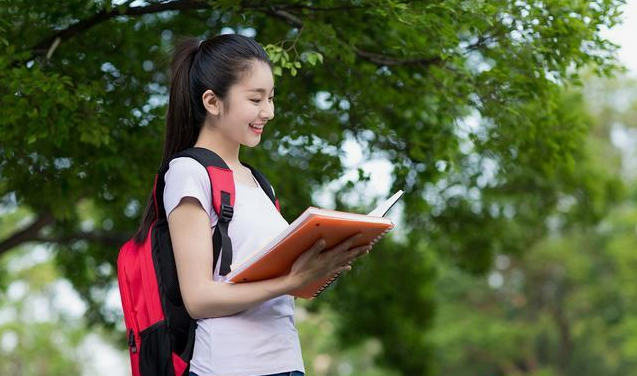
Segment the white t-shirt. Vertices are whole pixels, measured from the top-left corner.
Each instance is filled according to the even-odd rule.
[[[294,298],[290,295],[283,295],[233,315],[213,318],[198,319],[193,356],[189,369],[201,376],[252,376],[297,371],[305,372],[298,335],[294,321]],[[229,224],[228,233],[232,241],[233,253],[233,263],[239,262],[276,236],[289,225],[260,186],[254,187],[239,183],[235,180],[235,201],[233,217]],[[180,157],[172,160],[165,176],[164,205],[168,216],[185,195],[198,199],[210,217],[213,234],[218,218],[211,205],[210,183],[206,169],[192,158]],[[219,276],[219,261],[212,276],[215,281],[226,281],[225,276]]]

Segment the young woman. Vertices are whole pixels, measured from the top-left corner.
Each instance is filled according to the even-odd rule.
[[[212,272],[213,250],[212,235],[218,218],[211,206],[210,184],[206,170],[192,158],[184,157],[173,159],[165,176],[164,201],[182,296],[187,310],[197,321],[193,358],[190,363],[191,376],[220,376],[303,375],[305,371],[297,332],[294,322],[294,298],[289,293],[319,278],[352,269],[349,263],[370,250],[368,246],[352,247],[358,234],[329,249],[325,249],[320,239],[297,259],[288,275],[263,281],[238,284],[224,283],[224,276],[219,276],[219,266]],[[264,49],[252,38],[234,34],[225,34],[203,41],[188,38],[178,44],[173,54],[166,135],[163,154],[163,162],[178,152],[193,146],[206,148],[218,154],[233,172],[236,196],[233,217],[228,230],[233,246],[233,260],[240,260],[257,249],[264,239],[271,239],[290,224],[282,217],[251,173],[239,160],[240,146],[256,147],[274,115],[274,80],[271,63]],[[139,238],[143,239],[155,215],[150,204],[146,209]]]

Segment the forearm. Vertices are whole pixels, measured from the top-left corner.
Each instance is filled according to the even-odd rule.
[[[271,299],[288,293],[293,290],[293,285],[291,280],[286,276],[274,278],[255,282],[237,283],[230,283],[214,281],[209,280],[204,282],[197,288],[197,292],[191,305],[192,309],[190,313],[193,318],[207,318],[231,315],[247,309]]]

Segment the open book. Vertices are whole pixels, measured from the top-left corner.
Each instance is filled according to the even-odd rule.
[[[329,249],[355,234],[361,232],[362,236],[351,248],[368,244],[373,245],[394,227],[393,223],[385,216],[402,195],[404,191],[400,190],[367,215],[319,208],[310,206],[282,232],[263,247],[241,262],[231,266],[231,271],[226,277],[227,281],[236,283],[256,281],[273,278],[288,274],[297,257],[308,249],[321,237],[325,239],[326,243],[325,249]],[[316,297],[336,279],[340,273],[333,276],[320,279],[290,294],[299,297],[309,299]]]

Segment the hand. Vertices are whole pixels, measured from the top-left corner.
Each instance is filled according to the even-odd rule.
[[[317,279],[326,277],[352,269],[351,264],[358,257],[368,254],[372,246],[368,244],[352,248],[353,244],[361,238],[363,234],[359,233],[346,239],[332,248],[325,250],[324,238],[319,238],[310,248],[300,255],[292,266],[290,271],[287,277],[290,288],[294,290],[301,288]]]

